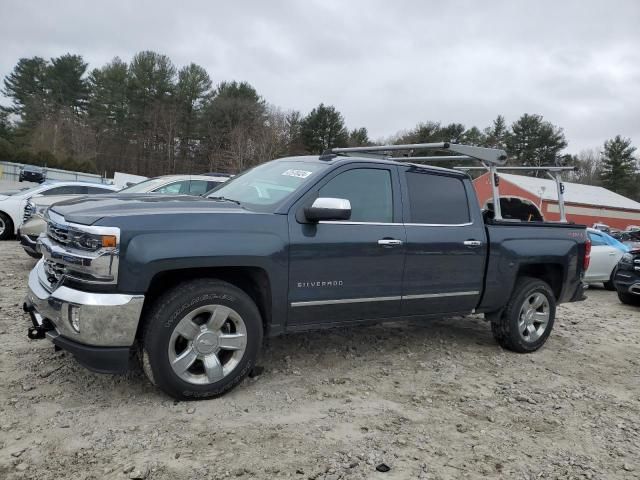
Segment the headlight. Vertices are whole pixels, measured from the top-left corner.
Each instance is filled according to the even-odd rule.
[[[39,216],[44,218],[46,212],[49,207],[49,206],[40,205],[36,205],[35,208],[35,214]]]
[[[117,245],[117,237],[114,235],[103,235],[86,232],[74,229],[68,229],[68,238],[70,246],[83,250],[90,251],[96,251],[102,249],[115,249]]]
[[[621,258],[620,263],[628,264],[632,264],[633,262],[633,255],[630,253],[625,253]]]

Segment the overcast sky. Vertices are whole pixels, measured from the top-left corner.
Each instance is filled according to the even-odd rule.
[[[640,1],[442,1],[242,1],[224,2],[200,1],[50,1],[0,0],[0,76],[7,75],[20,57],[54,57],[68,52],[81,54],[93,69],[118,56],[127,61],[139,50],[153,50],[168,55],[178,67],[194,61],[207,69],[214,82],[237,79],[249,81],[267,101],[284,109],[297,109],[305,113],[321,102],[334,105],[342,112],[350,128],[366,126],[373,139],[385,137],[424,121],[459,122],[484,128],[500,113],[511,123],[524,112],[535,113],[564,128],[571,153],[601,145],[604,140],[618,134],[629,137],[640,147]]]

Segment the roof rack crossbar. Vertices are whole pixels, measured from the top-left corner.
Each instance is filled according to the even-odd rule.
[[[439,142],[437,143],[421,143],[415,144],[370,146],[356,147],[334,148],[323,153],[323,156],[330,154],[338,154],[383,152],[402,151],[425,150],[446,150],[492,165],[505,165],[507,158],[506,151],[498,149],[472,146],[447,142]]]
[[[559,166],[537,167],[509,166],[495,167],[499,171],[541,171],[550,172],[571,171],[575,171],[578,167],[570,166]],[[458,166],[453,168],[455,169],[464,171],[471,170],[486,170],[486,167],[470,166]]]
[[[403,157],[386,157],[386,160],[399,161],[405,161],[409,160],[414,161],[446,161],[457,160],[455,161],[464,160],[475,160],[475,158],[465,155],[448,155],[444,156],[425,156]],[[482,168],[481,166],[477,168]]]

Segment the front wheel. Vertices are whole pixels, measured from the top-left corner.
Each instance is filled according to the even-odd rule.
[[[199,279],[180,284],[158,299],[146,319],[142,337],[142,357],[143,369],[150,380],[169,395],[181,400],[211,398],[222,395],[239,384],[254,367],[262,342],[262,321],[259,311],[252,299],[243,291],[228,283],[211,279]]]
[[[517,280],[513,293],[506,307],[500,316],[493,319],[491,325],[494,338],[504,348],[521,353],[533,352],[539,349],[546,341],[551,332],[554,323],[556,307],[555,296],[547,283],[535,278],[523,277]]]
[[[14,229],[13,223],[11,219],[6,213],[0,212],[0,240],[4,240],[10,238],[13,234],[13,227]]]
[[[617,293],[620,301],[625,304],[636,306],[640,306],[640,296],[625,292],[618,291]]]
[[[615,267],[612,272],[608,281],[603,282],[603,285],[605,289],[610,291],[614,291],[616,290],[613,279],[614,279],[616,271]]]

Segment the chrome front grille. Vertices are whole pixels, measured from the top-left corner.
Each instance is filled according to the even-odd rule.
[[[69,229],[64,226],[56,224],[52,222],[47,222],[47,235],[55,242],[61,244],[66,245],[70,242],[70,238]]]
[[[59,283],[65,273],[65,269],[64,265],[60,264],[48,259],[44,259],[44,269],[47,279],[51,284],[55,284]]]
[[[23,218],[23,223],[27,222],[35,212],[34,213],[34,208],[33,204],[29,203],[28,202],[24,209]]]

